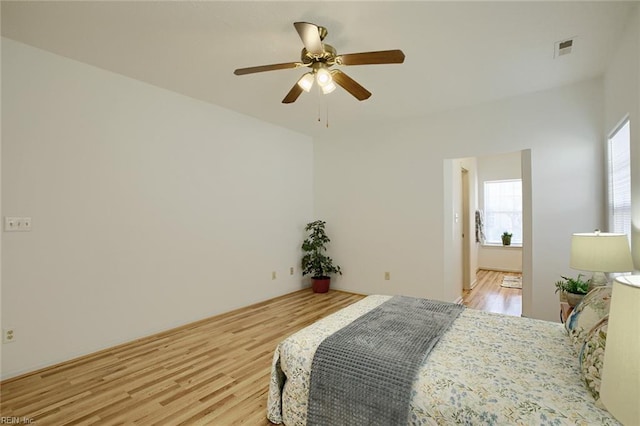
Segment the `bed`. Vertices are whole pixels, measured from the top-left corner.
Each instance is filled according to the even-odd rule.
[[[578,359],[582,357],[562,324],[464,309],[440,339],[426,360],[420,365],[411,393],[408,418],[411,425],[448,425],[452,424],[493,425],[620,425],[605,409],[599,407],[583,377]],[[278,345],[274,354],[267,406],[267,419],[273,423],[289,425],[306,425],[311,369],[314,355],[321,341],[388,300],[392,296],[372,295],[323,319],[292,335]],[[577,326],[575,334],[584,340],[586,333]],[[578,322],[578,308],[575,318],[570,318],[575,327]]]

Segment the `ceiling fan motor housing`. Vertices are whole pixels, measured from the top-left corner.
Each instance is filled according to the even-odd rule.
[[[308,52],[306,48],[303,48],[301,54],[301,61],[305,64],[310,64],[316,62],[330,63],[328,64],[332,66],[335,62],[335,59],[337,55],[336,49],[332,46],[328,44],[323,44],[323,51],[321,55],[316,55]]]

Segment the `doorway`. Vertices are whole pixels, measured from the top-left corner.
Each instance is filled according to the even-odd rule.
[[[462,233],[461,237],[462,241],[462,290],[470,290],[472,287],[471,275],[472,275],[470,259],[470,243],[471,239],[470,228],[470,205],[471,203],[469,198],[470,194],[469,187],[469,171],[463,167],[461,169],[461,194],[462,226]]]
[[[501,272],[513,272],[522,275],[522,316],[528,316],[531,306],[532,284],[531,214],[532,210],[531,191],[531,150],[524,150],[506,154],[450,159],[444,161],[444,227],[445,231],[444,252],[445,280],[443,289],[445,300],[462,302],[461,293],[466,293],[478,283],[477,272],[484,268],[479,257],[481,247],[491,251],[488,255],[499,258],[505,253],[505,259],[516,258],[517,266],[506,265]],[[522,181],[522,243],[517,246],[505,247],[500,243],[492,247],[482,243],[481,234],[476,226],[478,217],[483,218],[480,198],[483,185],[479,180],[506,179],[510,176],[498,176],[499,170],[507,165],[518,169],[518,176]],[[499,270],[500,268],[491,267],[483,269]],[[485,174],[481,168],[490,171]],[[491,166],[486,166],[487,161]]]

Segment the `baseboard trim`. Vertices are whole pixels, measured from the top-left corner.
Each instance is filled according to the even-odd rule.
[[[508,272],[517,273],[522,273],[522,270],[513,269],[505,268],[497,268],[491,267],[493,268],[485,267],[480,267],[479,266],[478,271],[482,270],[487,271]]]

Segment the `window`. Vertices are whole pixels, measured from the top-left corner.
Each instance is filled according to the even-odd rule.
[[[608,147],[609,149],[609,172],[608,199],[609,221],[610,231],[616,233],[623,233],[630,237],[631,233],[631,189],[630,154],[630,123],[627,119],[614,133],[609,139]]]
[[[522,245],[522,183],[520,179],[514,180],[484,181],[484,205],[485,227],[485,242],[488,244],[502,244],[501,235],[505,232],[513,233],[511,241],[513,245]]]

